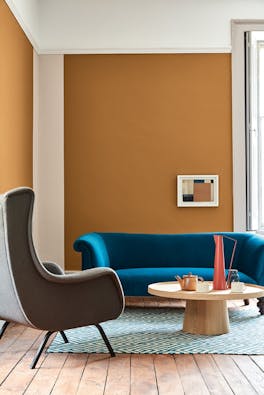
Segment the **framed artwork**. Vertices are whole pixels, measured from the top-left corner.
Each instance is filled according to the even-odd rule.
[[[218,196],[219,192],[218,183],[218,175],[177,175],[177,203],[178,207],[217,207],[219,204],[219,200]]]

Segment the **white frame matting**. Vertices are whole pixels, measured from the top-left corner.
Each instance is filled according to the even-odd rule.
[[[219,196],[218,175],[178,175],[177,178],[177,203],[178,207],[217,207],[219,204]],[[208,183],[210,182],[214,185],[213,186],[212,192],[213,198],[212,200],[198,201],[184,201],[183,196],[183,182],[186,181],[194,181],[196,180],[198,181],[202,180]]]

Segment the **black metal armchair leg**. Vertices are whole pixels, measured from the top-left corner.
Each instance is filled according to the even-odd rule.
[[[60,333],[65,343],[69,343],[68,339],[65,334],[64,331],[60,331]]]
[[[102,327],[98,324],[94,325],[96,326],[100,333],[108,349],[111,356],[111,357],[115,357],[115,354],[107,337]]]
[[[39,347],[39,348],[36,354],[30,367],[32,369],[34,369],[37,363],[44,348],[46,344],[50,337],[54,332],[50,331],[48,331],[45,335],[43,340]]]
[[[257,306],[258,306],[260,314],[263,315],[264,315],[264,297],[259,297],[261,298],[258,298]]]
[[[0,331],[0,340],[3,335],[6,329],[9,324],[9,322],[7,321],[5,321]]]

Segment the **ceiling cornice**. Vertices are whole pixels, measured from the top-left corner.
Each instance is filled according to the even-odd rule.
[[[92,48],[58,49],[49,49],[41,48],[37,54],[43,55],[50,54],[99,54],[158,54],[162,54],[197,53],[231,53],[231,47],[188,47],[165,47],[147,48],[117,48]]]
[[[27,37],[30,42],[37,53],[40,53],[40,49],[39,45],[36,40],[34,35],[31,30],[31,29],[25,21],[25,20],[19,11],[17,7],[15,2],[12,0],[5,0],[5,1],[16,19]]]
[[[236,23],[241,23],[246,21],[256,23],[256,16],[264,14],[264,3],[259,0],[251,0],[250,5],[243,0],[229,0],[229,2],[213,2],[209,0],[201,0],[198,5],[196,0],[190,0],[186,3],[181,0],[155,0],[155,7],[149,7],[149,0],[138,0],[134,2],[119,0],[110,0],[103,2],[93,0],[5,0],[11,11],[35,50],[37,54],[121,54],[204,53],[231,53],[231,22],[235,15],[242,19],[235,19]],[[219,17],[214,16],[215,11],[219,11]]]

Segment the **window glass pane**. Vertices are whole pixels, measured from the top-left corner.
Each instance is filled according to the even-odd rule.
[[[261,40],[258,44],[258,97],[259,101],[258,106],[258,117],[259,139],[259,145],[258,149],[259,157],[259,193],[260,199],[259,208],[260,212],[259,219],[259,225],[258,229],[264,229],[264,187],[263,189],[264,183],[264,42]]]
[[[247,230],[264,230],[264,139],[264,32],[247,32],[245,41],[246,45],[246,131],[247,153]]]

